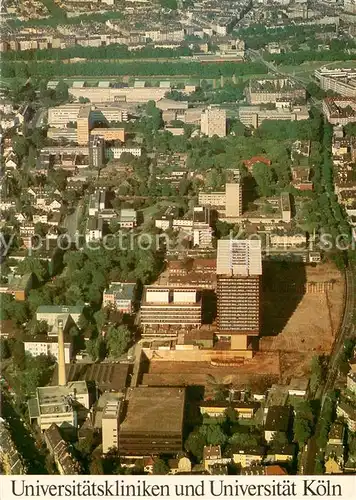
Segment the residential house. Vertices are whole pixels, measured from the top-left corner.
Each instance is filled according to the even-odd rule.
[[[108,289],[104,290],[103,295],[103,307],[112,307],[117,310],[123,313],[130,314],[133,312],[133,305],[134,297],[135,293],[136,283],[132,283],[112,282]]]
[[[262,163],[268,166],[271,166],[271,160],[263,156],[254,156],[247,160],[243,160],[243,163],[249,171],[252,171],[254,165],[258,163]]]
[[[84,306],[62,306],[42,305],[37,308],[36,315],[36,321],[46,321],[49,327],[48,335],[57,335],[58,331],[57,327],[59,319],[63,321],[63,329],[65,333],[68,327],[69,329],[71,323],[78,326],[83,313]]]
[[[204,446],[203,453],[203,458],[204,470],[208,470],[212,465],[224,463],[221,461],[227,459],[222,459],[221,445],[216,445],[218,446]]]
[[[261,446],[255,448],[238,445],[233,445],[232,450],[232,456],[233,462],[243,468],[249,467],[253,465],[261,464],[263,460],[265,453],[265,448]]]
[[[256,412],[260,406],[257,402],[247,403],[238,401],[230,402],[226,401],[220,402],[208,400],[202,402],[199,404],[201,413],[203,415],[207,415],[210,417],[220,417],[224,416],[227,409],[232,408],[237,414],[239,419],[250,419],[254,418]]]
[[[338,460],[332,456],[330,456],[326,459],[325,464],[325,474],[331,474],[333,475],[338,474],[343,474],[343,469],[338,462]]]
[[[342,471],[344,464],[344,456],[345,452],[344,445],[344,436],[345,432],[344,424],[340,422],[333,423],[329,432],[327,445],[325,449],[325,457],[327,461],[325,462],[326,471],[328,470],[326,466],[329,460],[328,468],[332,471],[336,468],[335,467],[334,461]],[[328,472],[333,474],[334,472]]]
[[[6,475],[22,475],[26,474],[26,467],[24,463],[23,459],[19,453],[13,441],[11,433],[9,429],[10,425],[6,421],[6,420],[0,417],[0,468],[2,472]]]
[[[44,433],[45,440],[47,447],[55,462],[59,472],[62,475],[76,475],[80,474],[80,465],[77,461],[73,456],[71,452],[71,448],[67,442],[63,440],[59,428],[54,422]]]
[[[277,463],[285,463],[292,462],[295,456],[296,450],[296,446],[293,444],[283,445],[279,446],[275,445],[272,449],[268,450],[267,455],[264,461],[266,464]]]
[[[34,277],[33,273],[27,273],[22,276],[16,275],[12,276],[9,281],[8,292],[12,294],[17,301],[25,301],[27,297],[29,292],[33,286],[34,282]]]
[[[52,356],[58,362],[58,336],[39,335],[24,338],[24,350],[28,353],[35,357],[41,355]],[[64,341],[64,351],[65,363],[69,364],[73,357],[73,342],[71,336],[66,333]]]
[[[181,457],[176,459],[172,459],[168,460],[168,465],[170,468],[170,472],[167,474],[171,475],[180,474],[185,474],[183,473],[189,474],[192,470],[192,465],[191,461],[188,457],[184,456]]]
[[[351,402],[345,399],[342,399],[338,402],[336,412],[338,417],[344,419],[347,424],[348,428],[350,432],[356,432],[356,405],[352,405]]]

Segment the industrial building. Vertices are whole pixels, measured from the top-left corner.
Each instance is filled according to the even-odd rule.
[[[245,350],[249,348],[249,337],[260,335],[260,291],[261,287],[260,278],[262,274],[261,244],[260,240],[236,240],[228,239],[218,241],[217,268],[217,315],[218,337],[222,340],[230,342],[232,349],[241,349]]]
[[[58,341],[58,386],[37,387],[36,396],[28,401],[28,406],[30,422],[36,421],[42,432],[45,431],[55,424],[60,428],[75,431],[78,426],[78,421],[82,419],[84,420],[94,401],[95,395],[89,389],[87,382],[83,381],[67,382],[65,363],[65,356],[63,326],[63,320],[57,319]]]
[[[183,434],[185,399],[185,388],[147,387],[138,387],[129,390],[127,397],[127,408],[126,415],[120,426],[119,437],[119,456],[133,456],[138,457],[156,455],[175,455],[183,450]]]

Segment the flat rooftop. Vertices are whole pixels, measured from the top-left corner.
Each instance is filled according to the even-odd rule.
[[[37,390],[38,400],[40,406],[45,405],[52,405],[63,404],[63,398],[74,393],[75,390],[77,394],[84,394],[88,392],[87,385],[85,381],[76,381],[74,382],[70,382],[65,386],[55,386],[39,387]]]
[[[120,433],[145,433],[149,434],[182,433],[183,423],[185,399],[185,388],[149,387],[138,387],[129,390],[128,397],[128,407],[125,419],[121,425]]]

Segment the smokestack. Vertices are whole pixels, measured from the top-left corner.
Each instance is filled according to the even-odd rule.
[[[63,322],[62,320],[58,320],[58,374],[58,385],[61,386],[66,386],[67,382],[66,378],[65,363],[64,339],[63,326]]]

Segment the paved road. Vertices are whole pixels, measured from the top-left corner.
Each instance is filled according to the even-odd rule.
[[[73,213],[67,216],[64,222],[64,225],[70,237],[74,240],[76,235],[77,229],[78,231],[79,222],[83,212],[83,204],[80,202]]]

